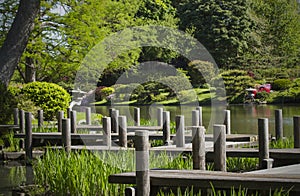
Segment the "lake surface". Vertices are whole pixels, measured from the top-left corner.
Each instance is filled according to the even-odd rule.
[[[231,105],[224,108],[231,111],[231,133],[250,134],[257,134],[257,124],[258,118],[269,118],[269,133],[275,136],[275,109],[282,109],[283,116],[284,136],[289,137],[293,136],[293,116],[300,115],[300,104],[294,105],[264,105],[248,104],[246,105]],[[184,105],[178,106],[170,106],[152,105],[150,106],[140,106],[141,119],[142,118],[155,122],[156,118],[156,112],[158,107],[163,107],[165,111],[170,111],[171,121],[175,121],[175,115],[185,115],[185,125],[191,125],[191,121],[192,111],[196,108],[193,106]],[[224,107],[218,107],[202,106],[203,116],[203,123],[207,130],[207,133],[212,133],[212,125],[215,124],[221,123],[224,118],[223,114]],[[126,115],[129,119],[129,121],[133,119],[133,106],[115,106],[113,107],[120,110],[120,115]],[[97,113],[107,116],[109,115],[109,106],[96,106]]]
[[[32,182],[33,178],[32,171],[30,168],[26,168],[26,166],[22,166],[20,163],[16,162],[11,162],[8,164],[4,163],[6,164],[1,163],[0,168],[0,196],[4,195],[7,196],[12,195],[12,189],[26,183],[27,182]]]

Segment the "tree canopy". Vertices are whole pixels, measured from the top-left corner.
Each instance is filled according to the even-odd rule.
[[[221,68],[251,69],[257,67],[283,67],[290,68],[299,65],[300,45],[300,16],[299,5],[296,0],[242,0],[238,1],[208,0],[187,0],[183,1],[173,0],[122,0],[118,1],[112,0],[88,0],[84,1],[70,0],[6,0],[0,2],[0,42],[2,46],[0,52],[0,81],[7,85],[11,79],[15,69],[19,71],[14,74],[14,80],[18,82],[45,81],[58,83],[66,87],[72,83],[80,64],[87,53],[99,42],[109,35],[129,27],[145,25],[160,25],[178,28],[191,34],[201,42],[210,52]],[[171,62],[184,69],[189,70],[188,62],[173,51],[152,47],[144,47],[135,49],[122,54],[111,63],[108,68],[100,78],[100,84],[109,86],[127,69],[141,62],[152,60]]]

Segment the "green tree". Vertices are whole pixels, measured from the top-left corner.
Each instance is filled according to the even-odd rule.
[[[175,10],[172,8],[169,0],[154,1],[142,0],[144,1],[134,0],[124,0],[120,1],[104,0],[99,1],[93,0],[83,2],[73,1],[69,1],[68,5],[69,9],[63,19],[64,26],[63,31],[63,37],[66,38],[66,48],[71,55],[69,59],[75,64],[79,65],[87,53],[97,44],[102,41],[105,37],[129,27],[148,25],[162,25],[175,26],[176,22],[175,18]],[[173,54],[167,55],[160,49],[147,48],[142,50],[140,47],[123,53],[116,58],[115,58],[113,53],[107,55],[114,59],[104,71],[98,83],[98,86],[109,86],[115,83],[121,74],[129,68],[138,64],[138,61],[144,61],[149,59],[143,58],[151,56],[151,60],[170,59]],[[95,74],[99,74],[99,60],[95,64]],[[92,72],[90,68],[87,72],[92,75],[91,78],[97,77]],[[111,43],[113,48],[117,43]]]
[[[29,40],[30,35],[34,25],[34,21],[37,16],[38,12],[40,8],[40,0],[20,0],[17,13],[13,20],[12,24],[0,49],[0,80],[4,85],[8,86],[9,83],[13,75],[15,68],[16,68]]]
[[[245,57],[247,63],[253,67],[255,66],[260,68],[264,67],[268,68],[273,67],[283,68],[292,67],[299,65],[300,43],[300,18],[299,5],[296,0],[250,0],[250,9],[248,14],[253,22],[253,29],[248,42],[252,45]]]
[[[178,7],[178,12],[180,19],[180,28],[184,30],[188,30],[193,33],[194,37],[198,39],[209,51],[215,59],[217,63],[220,67],[228,67],[239,64],[239,57],[248,49],[247,38],[250,32],[250,21],[247,15],[247,0],[234,1],[214,0],[188,0]]]

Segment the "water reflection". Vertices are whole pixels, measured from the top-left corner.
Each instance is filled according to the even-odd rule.
[[[275,109],[282,109],[283,116],[284,136],[289,137],[293,136],[293,116],[300,115],[300,104],[294,105],[254,105],[250,104],[246,105],[231,105],[226,108],[231,110],[231,133],[250,134],[257,134],[257,118],[269,118],[269,130],[270,134],[275,135],[275,119]],[[192,112],[190,112],[196,108],[186,105],[188,106],[164,106],[164,110],[170,111],[171,121],[175,121],[175,115],[185,115],[186,126],[191,125],[191,119]],[[206,128],[209,126],[210,121],[216,121],[210,123],[220,122],[223,118],[218,116],[218,112],[221,116],[221,111],[217,108],[212,108],[209,106],[202,106],[203,116],[203,123]],[[140,106],[141,110],[140,112],[141,118],[148,119],[155,122],[156,114],[156,107],[150,106]],[[97,112],[107,116],[109,115],[109,106],[97,106]],[[128,109],[123,109],[128,106],[116,106],[116,108],[120,110],[120,115],[125,115],[125,113]],[[133,113],[133,106],[129,106],[129,114],[129,120],[132,119]],[[212,111],[216,115],[214,120],[211,119],[212,115]],[[212,129],[208,129],[207,132],[212,133]]]
[[[19,185],[27,183],[26,182],[26,167],[18,163],[13,163],[5,164],[1,163],[0,166],[0,195],[12,195],[12,189],[19,186]],[[32,175],[29,177],[32,178]]]

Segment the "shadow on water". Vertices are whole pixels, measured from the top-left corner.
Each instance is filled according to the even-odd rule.
[[[30,166],[26,166],[23,164],[19,162],[10,162],[6,163],[0,162],[0,196],[4,195],[8,196],[12,195],[12,190],[20,185],[31,184],[33,183],[33,174],[32,167]]]

